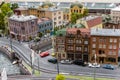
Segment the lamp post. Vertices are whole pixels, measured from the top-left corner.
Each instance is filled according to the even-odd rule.
[[[96,67],[94,67],[94,80],[96,80]],[[95,62],[96,65],[96,54],[94,54]]]
[[[38,54],[38,70],[40,69],[39,65],[40,67],[39,60],[39,55],[41,52],[39,49]],[[40,71],[39,72],[40,74]]]

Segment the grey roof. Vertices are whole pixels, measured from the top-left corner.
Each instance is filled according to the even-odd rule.
[[[120,36],[120,29],[94,29],[96,28],[92,29],[91,29],[90,33],[91,32],[90,34],[92,35],[101,36]]]
[[[37,17],[32,15],[27,16],[21,15],[14,15],[9,18],[9,19],[17,21],[26,21],[30,20],[37,19]]]

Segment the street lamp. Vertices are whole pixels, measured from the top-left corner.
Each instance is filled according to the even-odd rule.
[[[96,80],[96,67],[94,67],[94,80]],[[96,63],[96,57],[97,57],[95,53],[94,55],[95,61],[95,65]]]

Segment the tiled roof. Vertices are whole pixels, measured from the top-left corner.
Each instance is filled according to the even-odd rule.
[[[41,22],[52,20],[48,18],[40,18],[39,20],[38,18],[38,23],[42,23]]]
[[[82,35],[86,35],[86,33],[89,37],[90,35],[90,29],[82,28],[67,28],[66,31],[67,34],[77,34],[77,30],[81,30],[80,31]]]
[[[87,24],[89,28],[93,27],[94,26],[102,23],[102,17],[97,17],[92,19],[91,19],[87,21]]]
[[[91,29],[90,31],[92,32],[90,33],[91,35],[102,36],[119,36],[120,38],[120,29]]]

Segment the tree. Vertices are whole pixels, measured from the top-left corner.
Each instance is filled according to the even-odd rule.
[[[39,32],[38,35],[40,37],[44,36],[43,35],[43,33]]]
[[[8,3],[6,3],[1,6],[1,10],[5,17],[7,14],[7,13],[12,11],[10,7],[10,4]]]
[[[11,10],[13,10],[17,8],[18,8],[18,4],[17,3],[13,3],[12,5],[11,3]]]
[[[65,78],[62,74],[58,74],[56,77],[56,80],[65,80]]]
[[[84,17],[88,15],[89,10],[86,8],[85,10],[84,8],[83,17]]]
[[[77,17],[76,13],[72,13],[71,16],[71,21],[72,23],[76,23]]]
[[[2,13],[0,13],[0,28],[1,30],[5,30],[5,28],[4,25],[5,27],[4,20],[4,14]]]

